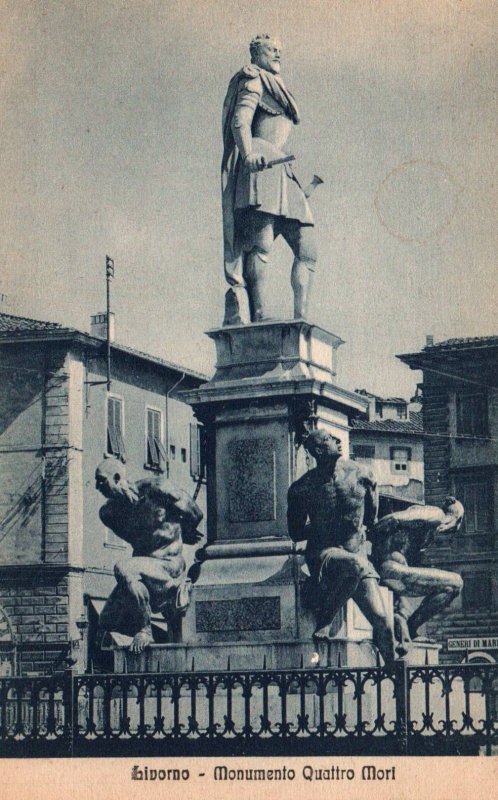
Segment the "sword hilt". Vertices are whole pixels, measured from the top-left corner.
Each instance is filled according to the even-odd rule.
[[[281,164],[290,162],[295,160],[295,155],[289,155],[284,157],[273,159],[267,162],[266,163],[264,169],[270,169],[274,166]]]

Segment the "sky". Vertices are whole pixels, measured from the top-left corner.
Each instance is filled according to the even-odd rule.
[[[214,345],[203,332],[222,324],[224,299],[220,182],[222,103],[230,77],[249,60],[248,43],[256,33],[273,33],[283,41],[282,77],[299,104],[302,121],[292,132],[291,149],[296,156],[296,172],[305,185],[315,172],[325,181],[312,198],[320,256],[307,319],[342,337],[337,382],[349,389],[364,387],[377,394],[411,396],[420,377],[396,359],[395,354],[420,350],[428,333],[436,338],[498,334],[496,319],[496,99],[498,6],[491,0],[318,0],[273,2],[226,0],[2,0],[0,7],[0,181],[0,292],[7,296],[3,311],[55,321],[88,331],[90,315],[105,308],[105,255],[115,259],[112,299],[118,341],[210,374],[214,367]],[[273,251],[270,282],[272,316],[286,319],[291,315],[290,252],[279,240]]]

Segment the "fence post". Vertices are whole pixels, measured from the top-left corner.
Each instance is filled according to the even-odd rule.
[[[407,695],[408,691],[407,666],[403,659],[394,663],[395,692],[394,690],[396,711],[396,728],[399,741],[400,754],[408,755],[409,744],[408,743],[408,721],[407,717],[408,709],[408,699]]]
[[[75,704],[74,695],[74,672],[73,668],[64,669],[63,688],[63,699],[65,719],[64,721],[66,745],[67,749],[67,754],[72,757],[74,753]]]

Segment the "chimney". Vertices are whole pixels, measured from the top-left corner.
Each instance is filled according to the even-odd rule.
[[[356,393],[361,395],[368,400],[368,410],[367,408],[368,421],[374,421],[376,418],[375,410],[376,406],[376,397],[364,389],[355,389]]]
[[[434,346],[434,336],[432,335],[426,335],[426,342],[425,346],[427,347],[431,347]]]
[[[107,312],[101,312],[91,315],[90,324],[90,331],[91,335],[105,340],[107,339]],[[114,312],[110,312],[110,341],[114,343],[115,337],[115,316]]]

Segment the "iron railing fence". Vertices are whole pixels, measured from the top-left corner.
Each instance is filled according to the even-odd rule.
[[[313,669],[161,673],[60,675],[34,678],[8,677],[0,678],[0,731],[1,753],[6,756],[193,755],[381,755],[490,754],[498,750],[497,696],[498,692],[498,664],[430,665],[411,667],[399,662],[393,671],[381,667],[363,668],[330,667]]]

